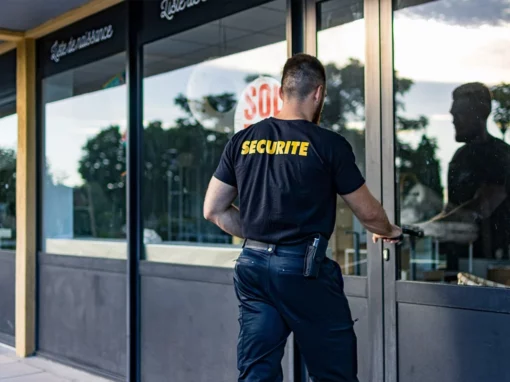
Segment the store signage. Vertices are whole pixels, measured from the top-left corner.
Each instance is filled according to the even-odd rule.
[[[160,17],[169,21],[173,20],[174,16],[178,13],[182,12],[189,8],[191,8],[200,4],[208,0],[163,0],[161,3],[161,12]]]
[[[56,41],[52,44],[50,54],[51,61],[57,63],[64,57],[77,51],[110,39],[114,36],[114,30],[112,25],[108,25],[103,27],[85,32],[83,35],[77,38],[71,37],[68,42],[62,41]]]
[[[271,77],[265,76],[261,76],[249,84],[242,93],[236,109],[234,127],[236,132],[248,127],[253,124],[269,117],[274,116],[279,113],[283,105],[283,102],[280,96],[280,91],[281,85],[279,81]]]

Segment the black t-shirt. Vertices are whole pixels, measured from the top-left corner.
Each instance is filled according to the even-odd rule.
[[[510,146],[501,140],[491,136],[486,141],[466,144],[457,150],[449,165],[448,176],[448,203],[455,207],[464,204],[473,198],[482,185],[505,186],[506,193],[510,196]],[[474,257],[493,257],[497,251],[507,254],[510,250],[510,198],[508,197],[497,207],[490,217],[482,221],[478,240],[474,244]]]
[[[214,175],[217,179],[238,189],[243,234],[244,238],[275,244],[287,244],[300,242],[319,233],[329,239],[334,229],[336,213],[336,196],[352,193],[361,187],[365,181],[356,164],[351,146],[341,135],[304,120],[283,120],[269,118],[251,126],[234,135],[226,146],[218,167]]]

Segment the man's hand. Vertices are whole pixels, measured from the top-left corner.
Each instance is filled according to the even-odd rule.
[[[377,235],[379,234],[373,234],[372,240],[376,244],[379,240],[383,240],[383,242],[392,244],[396,244],[402,241],[403,237],[403,232],[401,228],[395,225],[392,225],[392,230],[391,235],[387,236]]]

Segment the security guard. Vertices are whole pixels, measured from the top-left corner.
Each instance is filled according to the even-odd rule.
[[[390,223],[382,207],[371,194],[356,164],[351,146],[341,135],[318,126],[324,102],[326,79],[324,66],[316,58],[305,54],[298,54],[288,60],[283,71],[281,96],[284,104],[276,118],[268,118],[238,133],[228,142],[208,189],[204,205],[204,216],[228,233],[245,239],[242,252],[236,263],[234,280],[236,293],[240,304],[238,354],[239,381],[275,382],[283,380],[281,363],[288,334],[293,332],[302,352],[312,380],[324,382],[357,381],[357,347],[351,314],[343,288],[343,280],[339,265],[325,256],[328,241],[334,229],[337,193],[341,196],[366,229],[374,233],[373,241],[380,239],[393,243],[401,240],[402,230]],[[239,194],[239,209],[232,204]]]

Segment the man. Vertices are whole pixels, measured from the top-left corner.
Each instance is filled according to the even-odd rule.
[[[328,241],[333,231],[336,211],[336,198],[339,193],[366,228],[375,233],[374,240],[399,241],[402,233],[399,227],[390,224],[382,207],[370,193],[356,164],[351,147],[341,135],[317,126],[324,103],[326,78],[324,67],[315,57],[299,53],[286,62],[283,72],[281,96],[283,100],[283,108],[277,117],[264,120],[236,134],[227,144],[219,165],[210,183],[204,203],[204,216],[230,234],[246,240],[236,265],[234,283],[240,306],[240,330],[238,348],[239,381],[283,381],[281,363],[287,338],[292,330],[303,354],[310,374],[315,381],[357,381],[357,350],[352,318],[344,291],[340,266],[335,262],[324,257]],[[238,194],[240,201],[240,210],[232,204]],[[306,261],[313,258],[313,253],[319,261],[315,263]],[[316,275],[313,270],[313,265],[321,265]]]
[[[508,194],[510,183],[510,146],[501,140],[490,135],[487,129],[487,121],[492,109],[491,107],[492,99],[490,90],[483,84],[474,82],[462,85],[454,90],[451,110],[456,141],[464,144],[454,155],[449,165],[448,174],[448,203],[443,212],[431,220],[430,224],[424,224],[425,233],[435,236],[445,242],[453,242],[442,247],[447,252],[448,268],[458,270],[458,258],[467,256],[468,252],[467,243],[474,242],[474,257],[498,258],[504,255],[510,256],[510,201]],[[447,227],[451,227],[455,232],[450,231]],[[464,237],[470,240],[460,240]],[[474,228],[469,228],[471,224]]]

